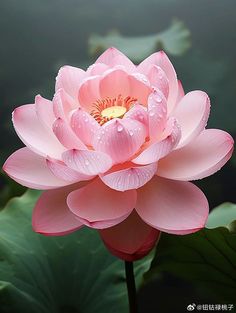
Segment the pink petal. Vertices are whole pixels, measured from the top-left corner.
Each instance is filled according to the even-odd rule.
[[[138,197],[136,209],[141,218],[149,225],[162,231],[175,234],[186,234],[195,232],[204,227],[208,216],[209,209],[207,199],[200,189],[191,183],[168,180],[155,176],[150,182],[140,189],[138,191]]]
[[[179,150],[174,151],[159,162],[157,174],[163,177],[180,180],[192,180],[204,178],[216,172],[228,161],[232,154],[233,150],[233,139],[229,134],[223,131],[215,129],[206,129],[193,141]]]
[[[53,129],[54,133],[63,146],[68,149],[87,149],[86,145],[80,140],[72,130],[70,126],[64,120],[60,118],[59,118],[54,122],[53,127]]]
[[[145,107],[141,105],[136,103],[131,108],[124,116],[124,118],[130,118],[138,121],[142,123],[146,126],[147,129],[148,125],[148,116],[147,111]]]
[[[101,75],[110,68],[109,67],[109,66],[105,64],[101,63],[96,63],[89,66],[89,67],[86,72],[87,76],[90,76]]]
[[[71,111],[78,107],[78,102],[70,96],[62,89],[58,89],[53,98],[53,110],[56,118],[61,118],[65,120],[69,120]]]
[[[67,203],[70,209],[78,218],[81,222],[90,227],[100,229],[110,227],[119,223],[122,221],[130,214],[134,207],[136,202],[136,191],[132,190],[124,192],[120,192],[113,190],[109,188],[100,181],[99,178],[88,185],[78,190],[74,191],[70,193],[67,199]]]
[[[178,95],[176,103],[176,106],[185,95],[185,93],[183,87],[183,86],[180,80],[178,80]]]
[[[15,109],[13,113],[13,121],[14,127],[18,135],[25,145],[35,152],[44,156],[50,155],[52,157],[60,159],[62,152],[66,150],[60,143],[56,137],[53,133],[52,129],[46,129],[40,122],[37,116],[36,112],[36,108],[34,104],[27,104],[29,105],[24,105]]]
[[[143,61],[137,68],[137,71],[144,74],[144,75],[148,75],[150,68],[154,65],[158,66],[164,71],[169,82],[169,86],[168,107],[168,112],[170,113],[173,109],[176,103],[177,95],[178,97],[178,83],[176,73],[172,64],[166,54],[162,51],[155,53],[150,56]]]
[[[100,127],[100,126],[92,116],[83,110],[84,109],[79,108],[78,110],[74,112],[71,118],[71,127],[79,139],[85,144],[90,146],[92,143],[95,134],[99,131]]]
[[[89,113],[90,113],[94,106],[94,103],[101,98],[99,89],[99,85],[101,78],[100,76],[90,76],[83,81],[80,86],[78,96],[79,102],[81,106],[82,107]]]
[[[51,189],[56,188],[70,184],[69,182],[61,179],[55,176],[49,169],[46,163],[46,159],[43,157],[36,154],[27,148],[26,147],[18,150],[11,155],[6,161],[2,169],[13,179],[22,185],[31,188],[44,190],[45,189]]]
[[[210,102],[209,98],[205,92],[199,91],[193,91],[186,94],[177,105],[172,115],[177,119],[181,127],[182,136],[180,141],[178,147],[179,148],[187,144],[191,141],[198,136],[205,127],[209,116],[210,110]]]
[[[96,63],[103,63],[109,66],[109,67],[113,67],[117,65],[122,65],[130,71],[134,71],[136,68],[134,64],[122,53],[120,51],[113,47],[112,47],[108,49],[96,60],[95,64]]]
[[[75,67],[69,66],[64,66],[59,70],[58,75],[56,79],[56,91],[59,89],[64,89],[66,93],[68,93],[72,98],[77,99],[78,95],[78,92],[81,81],[83,80],[85,76],[85,72],[81,69]]]
[[[74,184],[73,186],[47,191],[42,193],[35,206],[33,213],[32,220],[32,224],[34,231],[42,234],[50,236],[54,236],[65,235],[77,230],[83,226],[83,225],[70,211],[66,203],[67,195],[75,188]]]
[[[94,139],[93,145],[97,151],[101,151],[109,155],[112,159],[114,163],[119,163],[124,162],[130,159],[139,149],[145,140],[146,134],[146,130],[144,125],[138,121],[126,118],[128,119],[114,119],[104,124],[100,129]]]
[[[101,79],[100,84],[100,94],[103,99],[108,97],[113,98],[117,97],[117,96],[121,95],[125,97],[130,95],[130,89],[129,85],[128,74],[123,70],[119,69],[115,69],[111,71],[110,71]]]
[[[142,221],[142,220],[134,210],[124,221],[119,224],[109,228],[105,229],[99,230],[100,235],[109,251],[116,256],[124,260],[129,261],[134,261],[142,258],[150,252],[155,245],[160,235],[159,231],[151,227]]]
[[[155,91],[149,96],[148,101],[148,111],[149,131],[149,136],[151,140],[157,140],[163,132],[164,129],[166,125],[167,119],[167,105],[166,100],[164,96],[161,92],[157,91]]]
[[[52,125],[55,119],[55,116],[53,110],[53,106],[52,102],[44,98],[39,95],[38,94],[35,98],[35,108],[37,116],[41,124],[45,126],[47,130],[49,128],[51,132]]]
[[[159,66],[155,65],[154,65],[150,67],[147,76],[152,86],[156,89],[161,91],[165,97],[166,98],[168,98],[169,90],[169,82],[167,77],[165,73]]]
[[[145,166],[140,166],[140,167],[133,165],[133,166],[126,169],[121,170],[112,172],[109,172],[103,175],[100,175],[100,177],[105,184],[111,188],[120,191],[130,190],[133,189],[137,189],[144,185],[145,184],[153,177],[156,172],[157,168],[157,166],[154,162],[154,164],[150,164]]]
[[[179,126],[176,121],[177,120],[171,119],[169,119],[166,130],[165,131],[166,135],[164,139],[158,142],[151,143],[148,147],[148,144],[143,151],[134,159],[131,161],[134,163],[143,165],[148,164],[159,161],[159,160],[167,155],[175,148],[178,143],[180,139],[181,134]]]
[[[137,98],[139,104],[145,105],[146,107],[148,97],[150,94],[152,90],[150,85],[146,77],[143,75],[139,73],[135,73],[128,76],[130,88],[130,93],[128,94],[132,97]]]
[[[101,152],[88,150],[79,150],[73,149],[67,151],[63,153],[62,157],[66,165],[72,169],[79,172],[79,173],[87,175],[97,175],[101,173],[103,173],[110,169],[111,165],[112,165],[112,161],[109,156]]]
[[[75,183],[76,182],[89,180],[93,178],[94,176],[82,174],[68,167],[64,162],[55,160],[50,158],[49,157],[46,161],[48,167],[55,176],[63,180],[67,181],[71,183]]]

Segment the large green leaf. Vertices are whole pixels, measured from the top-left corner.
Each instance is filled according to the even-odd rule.
[[[127,312],[127,300],[124,267],[123,262],[109,254],[104,247],[96,231],[85,228],[73,234],[62,237],[46,237],[33,233],[31,226],[31,210],[39,194],[35,191],[27,191],[22,197],[11,200],[5,209],[0,212],[0,313],[16,313],[20,312],[29,313],[72,313],[76,312],[83,313],[91,313],[110,312],[114,313]],[[151,255],[140,262],[136,263],[135,271],[137,284],[141,284],[143,273],[150,267]]]
[[[156,254],[152,264],[150,275],[156,273],[167,272],[179,277],[190,281],[204,290],[218,301],[225,301],[234,302],[235,298],[236,284],[236,234],[231,228],[223,227],[219,227],[212,229],[204,229],[194,234],[181,236],[163,234],[156,250]],[[232,213],[236,207],[231,205],[226,209],[227,204],[223,204],[211,213],[209,219],[209,225],[214,225],[218,226],[232,223],[233,217],[236,218]]]
[[[132,60],[135,62],[139,62],[154,52],[158,50],[163,49],[168,53],[174,55],[181,55],[189,49],[191,44],[190,41],[190,31],[186,27],[183,22],[178,20],[174,20],[171,25],[168,29],[163,31],[156,34],[144,36],[134,37],[126,37],[119,34],[119,32],[111,32],[106,36],[101,36],[96,34],[92,35],[89,39],[89,51],[91,55],[95,55],[100,53],[109,47],[114,46],[119,49]]]
[[[236,205],[232,203],[224,203],[214,209],[209,216],[209,218],[207,224],[207,228],[213,228],[223,226],[229,226],[232,222],[232,221],[236,220]]]

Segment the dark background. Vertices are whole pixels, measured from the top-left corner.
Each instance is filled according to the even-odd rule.
[[[212,108],[210,120],[208,126],[226,130],[235,138],[236,128],[236,0],[197,0],[125,0],[98,0],[94,1],[74,0],[0,0],[0,132],[1,152],[0,159],[1,165],[8,155],[22,145],[14,132],[11,122],[11,113],[15,107],[27,103],[32,103],[36,94],[52,98],[54,89],[55,77],[59,67],[65,64],[78,65],[92,63],[95,58],[88,55],[88,40],[90,35],[94,33],[104,35],[115,28],[124,35],[131,36],[140,36],[152,34],[168,28],[172,19],[177,18],[183,21],[191,33],[192,46],[190,50],[182,56],[176,57],[170,56],[173,63],[186,91],[197,89],[205,90],[211,98]],[[161,291],[157,287],[148,288],[142,291],[141,302],[142,312],[150,312],[159,307],[157,303],[154,309],[150,298],[149,290],[157,290],[163,297],[160,303],[161,307],[166,304],[166,311],[161,312],[184,312],[183,305],[189,301],[196,302],[197,293],[191,289],[192,287],[172,278],[167,277]],[[209,200],[211,208],[225,201],[236,202],[235,184],[236,172],[236,161],[234,156],[221,171],[213,176],[196,183],[202,188]],[[2,175],[0,182],[2,190],[0,198],[1,206],[11,195],[23,193],[23,188],[19,187]],[[171,294],[175,296],[176,305],[170,304],[168,298]]]

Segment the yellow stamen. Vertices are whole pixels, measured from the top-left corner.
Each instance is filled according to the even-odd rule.
[[[122,118],[125,113],[132,107],[137,100],[136,98],[128,96],[124,98],[122,95],[118,95],[117,97],[113,98],[109,98],[109,97],[102,99],[98,99],[97,101],[93,103],[93,108],[91,112],[90,113],[92,117],[101,125],[102,125],[110,120],[114,118]]]
[[[101,112],[102,117],[109,118],[109,119],[112,118],[118,118],[123,117],[124,113],[125,114],[127,110],[125,107],[121,106],[111,106],[113,107],[109,107],[105,109]]]

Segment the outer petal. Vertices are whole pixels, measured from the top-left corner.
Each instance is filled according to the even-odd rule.
[[[124,221],[119,224],[109,228],[101,230],[99,230],[100,235],[109,251],[116,256],[124,260],[129,261],[134,261],[142,258],[149,253],[156,243],[160,236],[160,232],[146,224],[142,220],[134,210]]]
[[[55,116],[53,110],[53,106],[52,102],[44,98],[39,95],[38,94],[35,98],[35,108],[37,116],[42,125],[44,125],[46,128],[47,129],[49,128],[51,132],[52,125],[55,119]]]
[[[2,169],[13,179],[19,183],[27,187],[37,189],[52,189],[56,188],[70,184],[70,182],[61,179],[53,175],[47,166],[45,158],[36,154],[27,148],[25,147],[14,152],[6,161]]]
[[[105,64],[101,63],[95,63],[88,67],[87,72],[86,70],[86,74],[89,78],[89,76],[101,75],[110,68],[109,67],[109,66]]]
[[[205,92],[199,91],[193,91],[186,94],[177,105],[175,111],[174,109],[173,115],[178,121],[181,127],[182,136],[178,146],[178,148],[185,145],[198,136],[201,131],[205,128],[209,116],[210,110],[210,102],[209,98]]]
[[[187,182],[179,182],[156,177],[154,177],[150,182],[140,189],[138,191],[138,197],[136,209],[142,219],[151,226],[168,233],[179,234],[186,234],[195,232],[204,227],[207,219],[209,210],[208,203],[206,198],[200,189],[191,183]]]
[[[86,181],[92,179],[94,176],[82,174],[70,168],[63,162],[48,158],[46,161],[47,161],[47,165],[48,167],[55,176],[61,179],[69,182],[72,183],[83,181]]]
[[[167,117],[167,105],[166,100],[164,96],[161,92],[157,91],[155,91],[149,96],[148,101],[148,111],[149,131],[149,135],[151,140],[157,140],[163,132],[164,128],[166,127]]]
[[[157,174],[164,177],[179,180],[192,180],[204,178],[216,172],[228,161],[232,154],[233,150],[233,139],[229,134],[223,131],[215,129],[207,129],[202,132],[195,140],[181,149],[174,151],[159,162]]]
[[[23,142],[32,150],[40,154],[45,156],[49,155],[55,158],[60,158],[61,154],[65,149],[60,143],[54,135],[52,130],[45,128],[40,122],[37,116],[34,103],[28,105],[24,105],[14,110],[13,115],[13,121],[14,127],[18,135]]]
[[[166,54],[162,51],[155,53],[150,56],[143,61],[137,68],[138,71],[146,75],[147,75],[150,69],[153,65],[156,65],[160,67],[165,73],[169,82],[169,86],[168,107],[168,112],[170,113],[173,109],[175,107],[176,101],[178,94],[178,83],[176,73],[173,66],[170,61]]]
[[[79,87],[82,80],[85,76],[85,72],[81,69],[75,67],[69,66],[64,66],[59,70],[58,75],[56,79],[56,91],[61,88],[65,90],[72,98],[77,99]]]
[[[176,104],[177,105],[181,99],[185,96],[185,92],[184,91],[183,86],[180,80],[178,80],[178,95],[177,99]]]
[[[161,91],[166,98],[168,98],[169,90],[169,82],[167,77],[165,73],[159,66],[155,65],[154,65],[150,67],[147,76],[152,86],[156,89]]]
[[[119,69],[115,69],[111,71],[110,71],[101,79],[100,84],[100,92],[101,98],[105,98],[107,97],[114,98],[120,95],[124,97],[130,95],[130,84],[128,78],[128,74],[123,70]]]
[[[92,145],[92,142],[95,134],[99,131],[100,127],[100,126],[92,116],[83,110],[84,109],[79,108],[78,110],[73,113],[71,120],[71,127],[75,133],[82,142],[87,145]]]
[[[32,220],[32,224],[34,231],[46,235],[56,236],[59,235],[65,235],[74,231],[82,227],[83,225],[70,211],[66,203],[67,195],[75,188],[74,184],[72,188],[72,186],[44,192],[42,194],[37,202],[33,212]]]
[[[144,125],[138,121],[126,118],[128,119],[114,119],[110,121],[103,125],[94,138],[94,142],[93,145],[97,151],[101,151],[109,155],[112,159],[114,163],[121,163],[129,160],[139,149],[145,140],[146,134],[146,130]]]
[[[134,165],[134,166],[129,168],[104,174],[104,175],[99,176],[105,184],[111,188],[120,191],[135,189],[139,188],[145,184],[153,177],[156,172],[157,166],[158,165],[154,163],[145,166],[141,166],[139,167]]]
[[[87,149],[86,145],[80,140],[72,130],[70,126],[64,120],[60,118],[59,118],[54,122],[53,127],[53,129],[54,133],[63,146],[67,148],[68,149]]]
[[[136,202],[136,191],[134,190],[124,192],[120,192],[113,190],[109,188],[105,185],[98,179],[90,184],[84,187],[69,194],[67,201],[68,205],[70,209],[77,217],[81,222],[90,227],[100,229],[110,227],[119,223],[122,221],[130,214],[134,207]]]
[[[90,113],[96,100],[100,99],[101,95],[100,97],[99,85],[101,78],[100,76],[93,76],[86,78],[81,84],[79,90],[78,97],[80,105],[89,113]]]
[[[88,150],[79,150],[73,149],[65,152],[64,152],[62,156],[64,161],[67,166],[76,171],[77,171],[82,174],[87,175],[97,175],[101,173],[103,173],[110,169],[112,162],[111,158],[107,155],[101,152]]]
[[[134,64],[122,53],[120,51],[113,47],[107,49],[96,61],[95,63],[103,63],[109,66],[109,67],[113,67],[117,65],[122,65],[128,69],[130,71],[134,71],[136,68]]]
[[[180,128],[175,119],[169,119],[166,130],[162,133],[166,134],[163,140],[156,142],[152,143],[148,146],[144,147],[143,151],[134,159],[131,161],[134,163],[143,165],[148,164],[159,161],[159,160],[167,155],[173,150],[180,140],[181,134]]]
[[[61,118],[65,120],[69,120],[71,111],[78,107],[79,106],[78,102],[69,95],[62,89],[58,89],[53,98],[53,110],[56,118]]]

